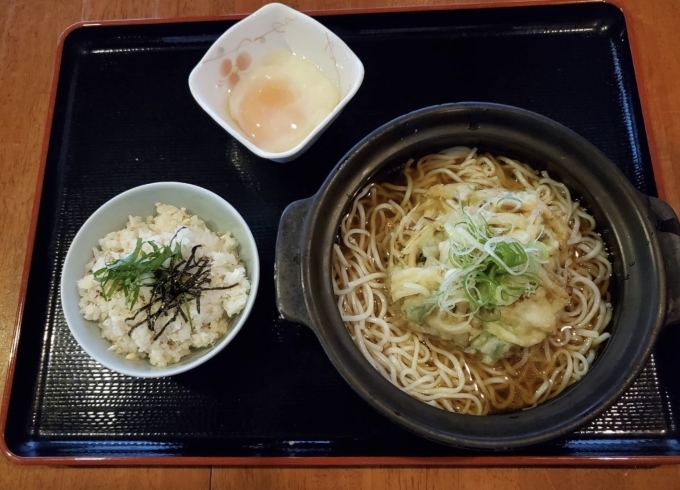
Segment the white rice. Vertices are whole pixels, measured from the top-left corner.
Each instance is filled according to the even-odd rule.
[[[163,204],[157,204],[157,215],[146,218],[130,216],[125,229],[110,233],[99,241],[100,248],[93,249],[93,259],[86,265],[87,275],[78,281],[80,311],[87,320],[96,321],[100,328],[102,336],[112,343],[111,349],[130,360],[148,358],[151,364],[162,367],[177,362],[194,348],[203,348],[212,345],[227,333],[229,320],[244,308],[250,287],[245,268],[237,253],[238,242],[228,232],[221,236],[210,231],[199,217],[189,215],[185,209]],[[143,312],[133,321],[128,319],[135,314],[126,308],[126,300],[122,291],[115,292],[108,302],[103,296],[100,283],[95,281],[93,273],[111,261],[125,257],[134,251],[138,238],[145,242],[152,241],[159,245],[169,245],[176,233],[173,243],[180,242],[184,259],[188,259],[194,246],[201,245],[196,252],[196,260],[206,257],[210,259],[210,283],[203,287],[231,287],[225,290],[203,291],[200,297],[200,314],[195,301],[188,302],[191,324],[178,315],[155,341],[154,337],[163,325],[174,315],[174,311],[156,320],[156,333],[143,324],[131,330],[132,326],[145,318]],[[148,303],[151,297],[151,288],[143,287],[133,311]],[[151,247],[146,243],[142,250],[151,252]]]

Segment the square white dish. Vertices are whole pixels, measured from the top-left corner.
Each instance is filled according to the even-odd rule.
[[[295,159],[307,150],[333,121],[356,93],[363,81],[364,67],[360,60],[340,38],[317,21],[306,15],[279,3],[272,3],[263,7],[230,28],[211,46],[189,76],[190,91],[201,107],[222,127],[252,152],[261,157],[275,161],[284,162]],[[286,151],[276,153],[264,150],[252,142],[242,131],[226,109],[226,102],[231,85],[237,84],[241,74],[256,66],[269,52],[280,49],[289,50],[316,65],[340,90],[340,101],[332,111],[296,146]]]

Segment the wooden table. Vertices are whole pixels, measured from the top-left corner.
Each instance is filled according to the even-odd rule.
[[[3,0],[0,10],[0,200],[0,359],[8,359],[19,295],[18,283],[23,267],[47,113],[58,35],[71,24],[83,20],[210,16],[252,11],[267,1],[263,0]],[[119,468],[51,468],[15,466],[0,457],[0,488],[111,489],[159,487],[165,489],[261,489],[266,490],[300,488],[367,489],[520,488],[580,489],[587,487],[622,490],[641,487],[660,488],[680,488],[680,466],[645,469],[626,468],[608,469],[512,468],[500,469],[344,468]],[[645,82],[639,89],[647,94],[645,113],[653,154],[660,194],[680,213],[680,40],[680,0],[618,0],[629,14],[629,28],[634,34],[633,48],[637,56],[636,71]],[[428,4],[435,4],[438,0],[297,0],[287,3],[300,10]],[[493,3],[493,0],[448,0],[452,3]],[[7,362],[0,364],[0,383],[4,384]],[[659,172],[663,172],[664,180],[658,179]]]

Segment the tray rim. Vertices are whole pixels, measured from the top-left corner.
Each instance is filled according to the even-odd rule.
[[[680,464],[680,456],[651,455],[647,456],[507,456],[502,453],[480,456],[446,456],[442,457],[412,456],[277,456],[273,457],[249,456],[112,456],[98,457],[78,456],[34,457],[20,456],[11,451],[6,441],[6,428],[29,277],[34,247],[52,126],[64,44],[69,35],[76,30],[89,27],[239,20],[250,13],[235,13],[218,16],[195,16],[125,19],[94,21],[79,21],[67,27],[58,38],[40,159],[27,245],[23,267],[5,384],[0,410],[0,451],[10,462],[18,465],[103,466],[280,466],[288,467],[393,466],[427,467],[460,466],[472,467],[527,466],[644,466],[648,467],[669,464]],[[653,127],[645,122],[650,121],[649,92],[642,76],[640,41],[630,15],[619,0],[499,0],[489,3],[479,4],[472,1],[460,4],[420,5],[384,7],[303,10],[307,15],[314,16],[407,12],[464,10],[580,4],[610,4],[623,14],[632,58],[634,79],[637,87],[655,184],[660,200],[666,197],[663,179]]]

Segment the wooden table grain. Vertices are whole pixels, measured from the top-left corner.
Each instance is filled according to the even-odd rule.
[[[266,2],[261,0],[3,0],[0,4],[0,256],[0,360],[0,391],[4,385],[19,295],[18,283],[23,267],[49,101],[49,94],[59,34],[71,24],[84,20],[209,16],[251,12]],[[316,488],[330,488],[340,490],[378,489],[444,489],[551,488],[557,490],[593,488],[624,490],[645,487],[663,489],[680,488],[680,466],[649,468],[508,468],[500,469],[476,468],[56,468],[15,466],[0,457],[0,489],[118,489],[137,488],[241,490],[254,489],[262,490]],[[680,53],[680,0],[617,0],[629,15],[629,29],[635,33],[636,72],[644,83],[640,88],[646,95],[646,123],[654,153],[655,172],[660,193],[680,215]],[[434,4],[437,0],[297,0],[289,3],[294,8],[304,10]],[[457,1],[448,2],[490,4],[495,0]]]

